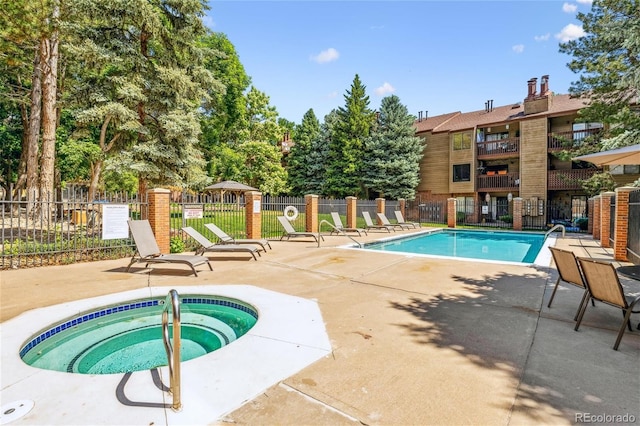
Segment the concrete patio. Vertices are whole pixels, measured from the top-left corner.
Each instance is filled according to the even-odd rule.
[[[573,318],[582,294],[577,288],[562,284],[550,309],[546,306],[558,274],[553,265],[525,266],[419,257],[339,248],[352,241],[342,236],[326,236],[321,248],[311,240],[274,241],[273,248],[255,262],[240,254],[226,258],[212,253],[214,272],[202,267],[195,278],[186,267],[155,265],[151,273],[140,266],[126,274],[127,259],[7,271],[0,272],[1,324],[28,310],[91,297],[154,286],[186,287],[208,284],[245,284],[317,301],[331,341],[332,353],[274,386],[219,419],[207,420],[208,424],[286,424],[331,425],[346,424],[440,425],[481,424],[485,425],[570,424],[585,422],[615,423],[615,416],[623,416],[633,424],[640,424],[640,333],[636,328],[640,315],[632,316],[634,331],[625,333],[618,351],[612,349],[622,316],[616,309],[599,304],[589,307],[579,331],[575,332]],[[556,246],[572,250],[579,256],[612,260],[611,251],[600,247],[590,236],[569,234],[557,240]],[[147,419],[136,414],[136,407],[121,407],[131,412],[129,424],[149,425]],[[629,294],[640,294],[640,281],[622,280]],[[3,381],[1,399],[3,405],[16,397]],[[372,232],[359,242],[389,236]],[[10,424],[31,424],[28,415]],[[36,400],[33,412],[46,403]],[[84,410],[82,401],[77,402],[76,410]]]

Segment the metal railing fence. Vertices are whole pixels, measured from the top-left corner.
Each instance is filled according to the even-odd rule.
[[[61,191],[55,198],[33,202],[22,199],[12,199],[13,190],[7,193],[8,199],[0,201],[0,269],[7,269],[73,263],[81,261],[121,258],[132,255],[135,248],[131,238],[103,239],[102,206],[106,203],[127,204],[129,209],[129,218],[139,219],[147,207],[146,203],[141,203],[134,194],[119,193],[109,194],[101,193],[92,200],[88,200],[86,192],[74,190]]]
[[[292,206],[296,208],[298,212],[298,217],[290,222],[296,231],[304,231],[306,226],[306,206],[304,197],[278,196],[273,196],[265,195],[262,199],[261,233],[263,238],[272,239],[279,239],[283,233],[282,227],[276,217],[285,215],[285,210],[288,206]]]

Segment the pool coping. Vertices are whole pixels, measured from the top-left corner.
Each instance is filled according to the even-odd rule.
[[[52,323],[89,310],[126,301],[166,295],[172,287],[150,287],[117,293],[31,310],[2,323],[3,342],[1,351],[3,384],[2,395],[3,407],[6,402],[16,400],[35,401],[34,407],[20,419],[30,424],[129,424],[134,417],[139,424],[203,424],[215,422],[272,386],[331,353],[332,348],[317,302],[248,285],[199,285],[179,287],[179,294],[197,294],[235,298],[251,305],[258,311],[259,319],[253,328],[233,343],[216,351],[181,364],[183,409],[177,413],[167,408],[129,407],[117,401],[115,392],[124,374],[94,375],[67,373],[36,368],[25,364],[19,357],[19,350],[32,336]],[[155,387],[147,370],[132,373],[124,391],[130,400],[143,402],[171,403],[171,396]],[[160,373],[164,383],[169,384],[168,367],[161,367]],[[75,409],[81,404],[82,410]]]

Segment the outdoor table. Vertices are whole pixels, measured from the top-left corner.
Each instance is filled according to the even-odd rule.
[[[632,265],[630,266],[623,266],[616,268],[617,272],[621,275],[626,277],[629,278],[640,281],[640,265]]]

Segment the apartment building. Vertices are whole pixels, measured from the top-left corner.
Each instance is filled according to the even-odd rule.
[[[589,136],[596,136],[602,129],[601,123],[577,123],[578,111],[586,106],[585,100],[567,95],[554,94],[550,89],[548,75],[541,77],[540,86],[536,77],[527,82],[527,94],[523,101],[515,104],[494,107],[492,100],[486,101],[484,109],[468,113],[456,112],[425,118],[420,115],[415,124],[417,135],[425,140],[426,146],[420,168],[420,183],[416,191],[421,200],[434,201],[455,197],[460,205],[465,205],[466,212],[473,220],[497,220],[511,213],[511,200],[516,197],[523,198],[526,215],[538,222],[549,223],[562,220],[571,221],[586,215],[587,197],[579,183],[599,171],[593,164],[559,160],[552,154],[562,149],[564,143],[577,143]],[[621,184],[635,180],[638,176],[617,176]],[[631,173],[638,170],[626,170]]]

